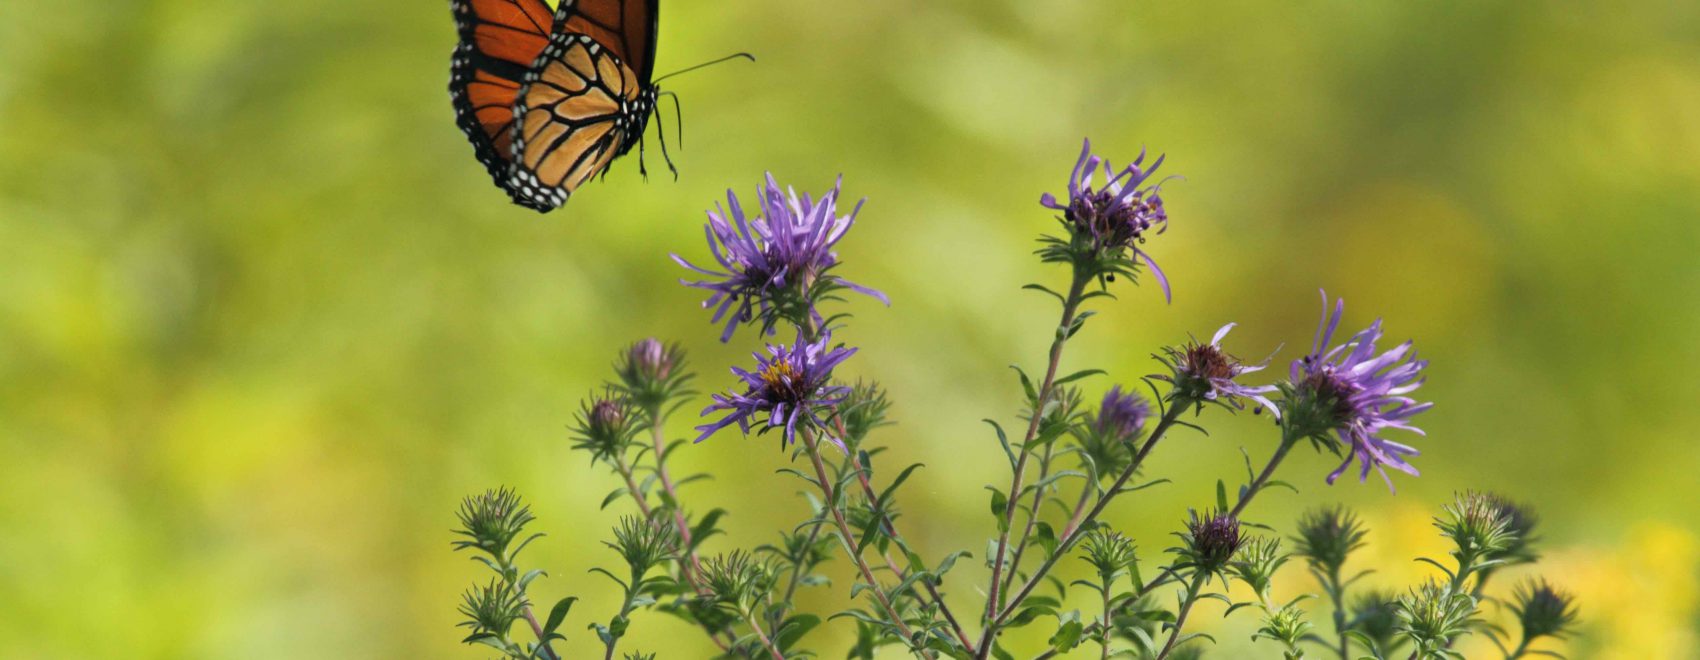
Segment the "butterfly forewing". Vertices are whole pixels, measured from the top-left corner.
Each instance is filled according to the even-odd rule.
[[[458,124],[474,147],[476,155],[497,185],[507,190],[516,203],[531,206],[508,186],[508,165],[511,152],[511,128],[514,121],[513,105],[517,98],[527,70],[548,45],[553,21],[552,11],[540,0],[451,0],[451,8],[457,25],[459,43],[452,59],[450,88]]]
[[[630,121],[631,108],[641,94],[634,73],[590,35],[558,32],[527,75],[515,107],[517,121],[513,128],[513,158],[509,186],[530,204],[552,208],[564,204],[571,193],[601,171],[626,148],[631,131],[640,129]]]

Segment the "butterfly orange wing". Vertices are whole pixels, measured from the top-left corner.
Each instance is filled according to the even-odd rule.
[[[642,129],[642,122],[634,117],[645,111],[639,105],[643,90],[636,73],[591,35],[557,31],[524,81],[515,108],[516,121],[512,129],[513,157],[509,175],[510,190],[534,207],[556,208],[564,204],[573,192],[598,173],[602,173],[613,159],[629,148],[628,140]]]
[[[527,71],[549,44],[554,22],[553,12],[540,0],[450,0],[460,39],[452,59],[450,91],[456,113],[456,121],[474,147],[476,155],[497,185],[507,190],[518,204],[530,205],[508,185],[509,162],[512,154],[512,126],[514,122],[514,104],[518,97]]]

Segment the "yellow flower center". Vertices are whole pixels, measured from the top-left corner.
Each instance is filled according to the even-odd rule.
[[[797,376],[795,370],[788,360],[781,358],[770,363],[760,372],[760,376],[770,388],[788,388]]]

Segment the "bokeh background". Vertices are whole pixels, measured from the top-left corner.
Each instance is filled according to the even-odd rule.
[[[1040,362],[1055,311],[1019,285],[1064,277],[1030,258],[1033,236],[1053,226],[1037,196],[1061,188],[1084,135],[1121,160],[1146,146],[1169,154],[1171,231],[1147,245],[1175,282],[1175,301],[1128,286],[1070,349],[1069,367],[1104,366],[1122,383],[1152,372],[1155,348],[1238,321],[1231,348],[1286,363],[1308,346],[1322,287],[1347,299],[1350,326],[1384,316],[1393,339],[1413,338],[1432,363],[1421,478],[1400,478],[1397,496],[1377,483],[1322,485],[1333,458],[1303,454],[1283,472],[1304,490],[1260,501],[1260,518],[1285,525],[1305,506],[1339,500],[1362,510],[1374,529],[1361,565],[1386,567],[1369,581],[1395,587],[1425,575],[1410,557],[1440,551],[1427,517],[1457,489],[1487,488],[1538,504],[1548,551],[1543,573],[1581,594],[1586,627],[1572,658],[1700,658],[1700,451],[1695,450],[1700,352],[1700,4],[1671,2],[1199,3],[998,0],[663,3],[660,71],[747,49],[760,57],[668,81],[685,101],[681,177],[640,180],[629,158],[558,213],[541,217],[513,206],[490,184],[456,127],[444,88],[455,33],[439,0],[255,2],[10,0],[0,25],[0,648],[5,657],[480,657],[457,643],[455,603],[480,568],[448,548],[458,498],[498,483],[520,488],[551,535],[527,553],[552,575],[534,588],[538,598],[584,597],[567,626],[569,658],[599,652],[587,622],[609,617],[617,595],[585,570],[615,557],[598,543],[621,510],[595,508],[612,481],[567,448],[565,425],[625,342],[650,334],[685,343],[710,387],[754,346],[748,334],[722,346],[667,252],[702,258],[701,215],[729,186],[749,195],[764,171],[817,193],[842,172],[847,196],[869,198],[858,228],[841,246],[846,275],[890,293],[890,309],[857,299],[847,375],[878,378],[895,394],[894,458],[928,463],[903,500],[909,532],[934,558],[961,546],[980,552],[992,530],[981,485],[1008,478],[983,416],[1011,420],[1019,395],[1006,364]],[[805,512],[772,441],[727,434],[681,453],[678,464],[719,476],[686,496],[697,507],[733,510],[711,551],[765,542]],[[1156,455],[1153,469],[1179,480],[1114,509],[1153,563],[1187,507],[1209,503],[1215,477],[1240,475],[1240,446],[1262,457],[1274,441],[1262,419],[1214,415],[1212,436],[1178,439]],[[698,658],[710,650],[688,627],[641,615],[627,647]],[[1246,654],[1251,621],[1200,616],[1223,640],[1218,657]],[[953,573],[952,597],[969,610],[982,572]],[[811,608],[840,608],[849,579],[809,595]],[[823,656],[842,654],[845,629],[815,635]],[[1043,636],[1013,637],[1015,649],[1038,648]],[[1311,589],[1295,569],[1290,591]]]

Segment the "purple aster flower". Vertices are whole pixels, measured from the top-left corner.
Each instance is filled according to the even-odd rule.
[[[1144,242],[1146,233],[1155,227],[1157,235],[1166,231],[1168,217],[1159,191],[1161,183],[1145,186],[1165,158],[1160,155],[1147,170],[1144,166],[1145,152],[1118,172],[1107,160],[1091,154],[1090,140],[1086,140],[1083,149],[1070,177],[1066,204],[1047,192],[1041,197],[1041,205],[1061,212],[1074,235],[1089,237],[1094,255],[1118,255],[1126,248],[1149,267],[1170,301],[1172,297],[1167,278],[1151,257],[1137,246]],[[1095,188],[1095,176],[1101,164],[1105,178],[1103,185]]]
[[[818,201],[806,194],[799,196],[794,189],[781,189],[770,172],[757,193],[759,215],[748,216],[733,191],[727,191],[728,206],[709,211],[705,230],[710,250],[722,271],[698,267],[676,254],[671,255],[676,263],[708,278],[697,281],[680,280],[683,284],[712,292],[702,306],[714,309],[713,322],[726,321],[721,340],[727,341],[740,323],[762,318],[770,335],[776,318],[787,318],[801,325],[823,321],[814,304],[820,297],[838,288],[847,288],[889,304],[889,299],[882,293],[827,273],[838,263],[833,247],[852,226],[861,203],[847,216],[836,215],[842,178]]]
[[[781,428],[785,444],[793,443],[799,426],[808,425],[825,428],[816,414],[817,409],[838,405],[851,393],[851,387],[829,384],[833,368],[855,353],[856,349],[841,346],[828,348],[831,333],[825,333],[815,342],[809,344],[800,330],[793,345],[768,345],[765,356],[756,352],[757,368],[752,372],[734,366],[731,371],[741,379],[746,391],[741,394],[714,394],[713,403],[701,413],[705,416],[718,411],[728,411],[727,415],[717,421],[696,427],[701,433],[695,442],[701,442],[718,430],[736,423],[747,434],[753,421],[763,425],[762,432]],[[837,438],[825,436],[828,441],[843,447]]]
[[[1280,410],[1264,395],[1279,389],[1276,385],[1250,386],[1235,382],[1238,377],[1264,369],[1269,361],[1251,365],[1244,364],[1236,357],[1222,350],[1220,342],[1237,324],[1230,322],[1219,329],[1208,343],[1193,342],[1178,348],[1166,348],[1167,358],[1162,361],[1171,368],[1172,375],[1158,375],[1154,377],[1173,383],[1177,396],[1191,401],[1219,403],[1243,410],[1242,398],[1252,400],[1279,418]]]
[[[1124,442],[1130,441],[1138,436],[1150,414],[1149,404],[1135,392],[1123,392],[1118,384],[1105,394],[1097,416],[1092,421],[1093,430],[1101,437]]]
[[[1371,468],[1377,470],[1392,489],[1386,466],[1415,476],[1420,473],[1404,459],[1419,453],[1416,449],[1380,436],[1389,429],[1402,429],[1422,435],[1424,431],[1409,424],[1412,417],[1432,407],[1433,403],[1419,402],[1408,396],[1422,385],[1426,361],[1417,360],[1410,340],[1378,355],[1376,345],[1383,335],[1381,319],[1337,346],[1329,347],[1343,315],[1344,300],[1337,300],[1331,315],[1323,292],[1324,312],[1311,353],[1291,364],[1290,379],[1301,428],[1316,434],[1330,429],[1349,450],[1344,462],[1326,478],[1331,485],[1355,459],[1361,462],[1360,481],[1366,480]]]

